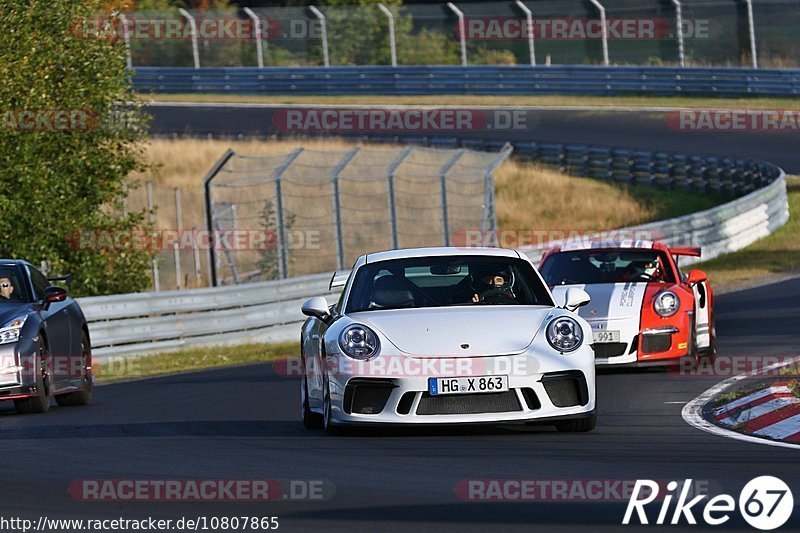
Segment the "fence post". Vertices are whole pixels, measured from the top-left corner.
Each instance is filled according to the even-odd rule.
[[[182,214],[181,189],[177,187],[174,189],[175,195],[176,219],[176,228],[179,241],[183,243],[182,234],[183,227],[182,224]],[[179,289],[183,288],[183,285],[181,271],[181,260],[180,247],[176,241],[173,246],[176,273],[177,287]]]
[[[444,246],[450,246],[450,233],[448,211],[447,188],[447,181],[446,183],[447,174],[462,156],[466,151],[463,149],[458,149],[441,168],[439,173],[440,181],[440,197],[442,213],[444,239],[443,240]]]
[[[325,67],[330,67],[329,59],[328,40],[327,36],[326,21],[326,17],[318,8],[313,5],[309,5],[309,10],[320,20],[321,28],[321,34],[323,53],[323,63]]]
[[[534,40],[534,30],[532,12],[521,0],[516,0],[516,5],[526,14],[526,25],[528,33],[528,39],[530,62],[532,66],[536,65],[535,47]]]
[[[211,196],[211,182],[224,166],[236,153],[229,147],[226,151],[203,178],[206,216],[206,227],[209,237],[208,241],[209,245],[208,262],[209,260],[209,278],[210,286],[217,286],[217,275],[214,230],[214,223],[213,202]]]
[[[395,25],[394,16],[390,10],[382,3],[378,3],[378,7],[386,16],[388,20],[389,24],[389,36],[390,44],[391,62],[393,67],[397,66],[396,40],[395,33]]]
[[[193,226],[192,231],[193,235],[192,244],[194,260],[195,275],[196,281],[196,286],[199,287],[202,285],[202,278],[201,263],[199,247],[197,240],[198,238],[198,230],[196,226]]]
[[[601,26],[602,44],[604,65],[609,67],[608,41],[608,37],[606,15],[605,9],[601,3],[597,0],[590,0],[591,3],[599,10],[601,19]]]
[[[154,256],[152,259],[152,270],[154,289],[155,293],[160,291],[159,276],[158,259]]]
[[[244,13],[250,17],[254,24],[254,29],[257,53],[258,68],[264,68],[263,52],[261,19],[248,7],[243,8]]]
[[[678,47],[679,63],[681,67],[685,67],[685,53],[684,44],[683,25],[682,8],[680,0],[672,0],[673,5],[675,6],[676,12],[677,35],[678,43]]]
[[[129,22],[126,16],[120,12],[119,17],[122,24],[123,36],[126,53],[126,68],[131,69],[133,65],[132,62],[132,56],[130,40],[129,26]]]
[[[501,149],[496,157],[489,166],[485,175],[484,185],[485,189],[484,194],[485,198],[484,203],[484,211],[481,230],[490,232],[494,246],[498,246],[498,241],[496,231],[496,227],[497,229],[494,190],[494,178],[493,173],[502,162],[511,155],[514,149],[513,145],[507,142]]]
[[[394,185],[394,174],[403,161],[413,150],[413,146],[407,146],[390,164],[387,170],[387,180],[388,204],[390,216],[390,225],[391,231],[392,249],[399,248],[398,228],[396,207]]]
[[[198,32],[195,18],[184,8],[179,8],[180,14],[186,18],[190,25],[190,29],[192,42],[192,49],[194,65],[194,68],[200,68],[199,52],[198,47]]]
[[[752,64],[753,68],[758,68],[756,42],[755,38],[754,19],[752,0],[745,0],[747,7],[748,22],[750,45],[752,60]]]
[[[288,275],[288,262],[286,244],[285,225],[282,201],[282,186],[281,181],[283,173],[287,170],[298,156],[305,150],[301,147],[294,150],[288,155],[280,167],[276,170],[274,175],[276,200],[275,204],[276,214],[278,244],[279,262],[279,278],[284,280]]]
[[[460,40],[462,66],[467,66],[466,35],[466,30],[463,12],[456,7],[452,2],[448,2],[447,7],[457,15]]]
[[[332,174],[333,202],[333,211],[336,242],[337,270],[343,270],[345,257],[340,198],[339,182],[340,174],[361,149],[356,147],[346,153],[335,167]]]

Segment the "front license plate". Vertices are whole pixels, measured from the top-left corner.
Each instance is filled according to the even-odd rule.
[[[611,331],[603,330],[599,331],[595,330],[593,333],[593,339],[595,343],[615,343],[620,342],[620,331]]]
[[[454,377],[450,378],[428,378],[429,394],[434,395],[503,392],[509,390],[508,375],[501,375],[497,376]]]

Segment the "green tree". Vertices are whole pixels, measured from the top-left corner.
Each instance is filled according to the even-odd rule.
[[[144,289],[148,284],[149,250],[119,249],[107,238],[142,229],[143,212],[117,216],[126,193],[126,181],[130,172],[142,168],[142,142],[146,134],[145,118],[137,104],[132,103],[123,43],[86,34],[84,22],[97,16],[102,6],[94,1],[55,0],[0,0],[0,116],[3,120],[0,130],[0,223],[3,228],[0,256],[25,258],[36,264],[46,259],[52,273],[73,273],[75,293],[84,295],[126,292]],[[104,246],[92,238],[104,234]]]

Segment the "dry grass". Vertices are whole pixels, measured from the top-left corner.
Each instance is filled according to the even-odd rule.
[[[634,197],[629,190],[588,178],[570,177],[548,168],[522,161],[510,160],[500,167],[495,174],[498,224],[502,230],[591,230],[614,229],[652,220],[656,213],[652,207]]]
[[[497,210],[499,225],[504,229],[570,229],[591,230],[615,228],[650,220],[657,214],[653,208],[635,197],[629,190],[590,179],[567,176],[551,169],[511,159],[505,162],[495,173]],[[153,182],[157,207],[156,226],[160,228],[175,228],[174,188],[181,187],[184,227],[204,226],[202,178],[229,146],[239,153],[251,155],[286,153],[301,145],[307,148],[341,150],[354,146],[337,140],[325,141],[239,141],[184,139],[171,140],[155,139],[148,146],[145,157],[155,166],[151,172],[131,176],[141,184],[148,180]],[[131,209],[144,208],[145,196],[144,186],[132,190],[129,205]]]
[[[666,193],[643,187],[623,187],[585,178],[570,177],[551,169],[509,158],[495,172],[497,216],[500,229],[512,232],[560,230],[577,231],[612,229],[683,214],[710,207],[722,199],[679,192]],[[182,217],[180,228],[206,228],[202,178],[228,147],[232,147],[237,153],[249,155],[285,154],[300,146],[310,149],[343,151],[354,146],[339,140],[234,141],[199,139],[154,139],[147,148],[146,157],[153,167],[149,172],[130,176],[141,185],[131,190],[128,200],[129,210],[136,211],[146,208],[146,190],[142,183],[152,181],[156,211],[154,220],[156,229],[177,229],[175,189],[181,190]],[[416,203],[405,207],[405,222],[401,222],[401,248],[428,244],[439,235],[438,223],[430,220],[430,209],[425,209],[424,199],[438,196],[438,181],[434,179],[428,184],[416,177],[403,185],[412,188]],[[388,227],[379,226],[374,212],[370,215],[362,210],[346,219],[346,263],[369,251],[390,246]],[[335,269],[332,226],[321,223],[318,234],[322,249],[298,249],[293,251],[290,276]],[[261,210],[271,190],[261,188],[220,188],[216,199],[235,202],[241,229],[261,228]],[[327,190],[312,192],[318,200],[286,195],[284,207],[290,212],[302,213],[316,220],[327,220],[330,210]],[[206,286],[208,273],[207,259],[204,253],[197,266],[191,249],[180,250],[182,287]],[[159,253],[161,288],[177,288],[177,276],[173,251]],[[368,193],[385,202],[385,183],[355,182],[361,197]],[[237,264],[254,265],[259,259],[257,251],[246,251],[237,256]],[[420,164],[435,162],[448,154],[428,152],[415,156]],[[335,162],[317,154],[306,164],[331,165]],[[461,216],[474,217],[475,209],[453,205],[451,216],[461,208]],[[375,172],[355,161],[348,168],[348,172]],[[292,174],[307,168],[300,165]],[[441,164],[428,167],[434,172]],[[417,221],[409,228],[409,219]],[[374,146],[385,151],[387,146]]]

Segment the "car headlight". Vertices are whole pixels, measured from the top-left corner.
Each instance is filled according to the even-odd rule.
[[[352,358],[360,360],[368,360],[379,352],[379,341],[377,335],[370,329],[364,325],[354,324],[345,328],[339,335],[339,345],[343,353]]]
[[[0,328],[0,344],[4,344],[16,342],[19,340],[21,330],[27,318],[27,315],[21,315],[9,321]]]
[[[663,317],[668,317],[674,315],[680,307],[680,299],[673,291],[663,291],[656,295],[654,302],[654,309],[656,313]]]
[[[583,331],[580,325],[575,319],[565,316],[561,316],[555,318],[549,322],[546,329],[547,333],[547,340],[553,348],[561,352],[570,352],[579,348],[583,341]]]

